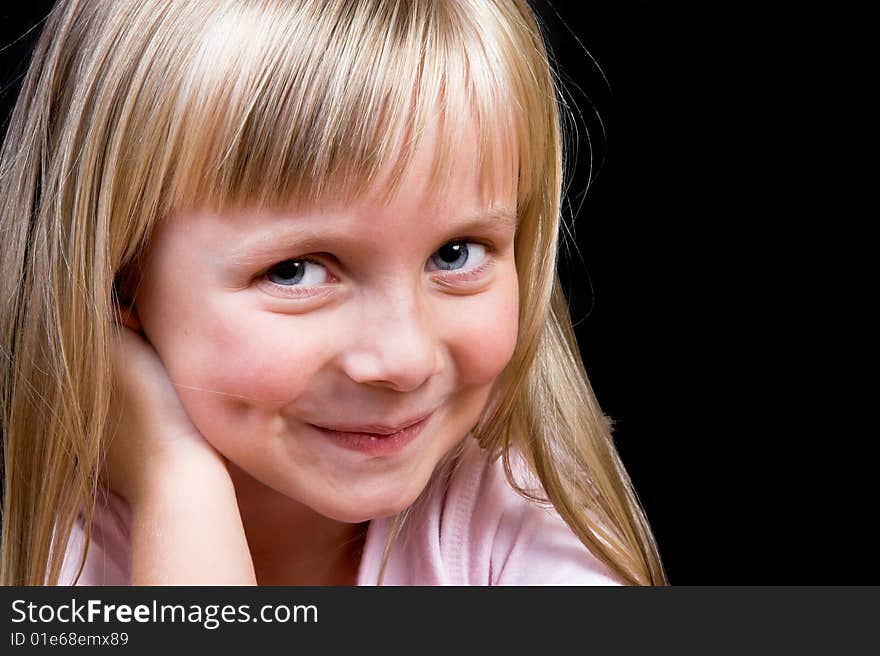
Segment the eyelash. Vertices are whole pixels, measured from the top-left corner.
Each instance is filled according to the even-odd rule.
[[[460,272],[456,271],[446,271],[442,277],[448,280],[464,282],[468,280],[480,277],[484,272],[494,264],[495,249],[492,244],[479,239],[471,238],[460,238],[446,242],[431,255],[436,253],[447,245],[457,243],[476,244],[485,248],[486,254],[483,262],[474,268],[464,270]],[[315,289],[321,289],[325,285],[313,286],[299,286],[281,285],[268,279],[268,272],[278,265],[288,261],[308,262],[327,268],[325,263],[315,258],[307,256],[287,258],[275,263],[262,274],[261,281],[272,288],[274,293],[278,293],[291,297],[307,297],[315,295]],[[437,273],[443,269],[438,269],[430,273]]]

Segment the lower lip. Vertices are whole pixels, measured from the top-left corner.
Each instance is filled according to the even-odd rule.
[[[341,432],[315,426],[316,429],[342,447],[349,450],[356,451],[371,456],[388,456],[393,455],[401,451],[418,436],[432,415],[428,415],[426,418],[398,432],[387,435],[381,435],[366,433]]]

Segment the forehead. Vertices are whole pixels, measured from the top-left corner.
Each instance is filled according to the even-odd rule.
[[[367,206],[354,205],[342,208],[321,208],[299,213],[269,213],[258,211],[229,215],[198,214],[187,217],[198,225],[187,237],[200,244],[215,248],[223,254],[223,259],[231,266],[245,266],[271,263],[275,260],[325,251],[337,254],[371,256],[373,252],[388,251],[403,253],[437,249],[446,241],[456,238],[490,235],[502,241],[516,232],[516,216],[510,208],[498,206],[476,210],[453,210],[446,212],[425,212],[410,214],[400,212],[392,205],[375,210]]]

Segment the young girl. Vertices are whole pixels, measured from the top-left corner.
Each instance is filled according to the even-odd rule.
[[[3,459],[2,583],[15,585],[184,583],[285,585],[376,584],[665,584],[665,577],[653,537],[586,378],[555,269],[562,183],[562,152],[556,90],[537,23],[524,0],[62,0],[48,18],[7,132],[0,164],[0,315]]]

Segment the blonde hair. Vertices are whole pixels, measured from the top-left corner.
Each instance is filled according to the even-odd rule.
[[[513,357],[497,383],[495,397],[472,433],[491,458],[502,457],[507,478],[524,497],[552,505],[588,549],[625,583],[667,583],[651,531],[613,444],[609,422],[599,408],[584,371],[556,271],[563,164],[558,92],[538,25],[525,0],[65,0],[48,17],[16,105],[0,157],[0,323],[3,459],[2,584],[55,585],[74,520],[81,509],[89,528],[94,510],[111,392],[109,352],[118,276],[138,262],[157,223],[174,211],[206,206],[219,210],[320,201],[335,192],[354,197],[375,182],[381,167],[392,164],[389,194],[400,181],[427,126],[437,120],[444,138],[436,161],[437,181],[445,180],[464,114],[473,116],[479,128],[481,171],[497,171],[499,163],[518,161],[517,228],[515,256],[520,288],[519,338]],[[546,494],[517,483],[510,462],[512,452],[521,452]],[[406,515],[399,514],[386,545],[382,569]],[[457,449],[434,470],[437,476],[455,464]],[[490,191],[497,181],[482,175]]]

